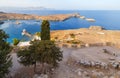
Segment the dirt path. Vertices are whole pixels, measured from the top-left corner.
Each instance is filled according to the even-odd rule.
[[[54,77],[52,78],[94,78],[90,75],[94,74],[98,74],[101,73],[100,76],[101,74],[100,78],[104,76],[103,75],[105,76],[107,75],[107,76],[111,74],[112,75],[115,71],[116,70],[111,70],[113,71],[108,73],[110,74],[106,73],[105,75],[104,74],[105,71],[103,70],[98,71],[100,72],[96,72],[96,69],[89,69],[81,67],[78,67],[70,66],[67,64],[65,63],[68,61],[69,57],[71,57],[77,60],[84,59],[88,61],[101,61],[106,63],[108,62],[110,57],[116,57],[110,54],[107,54],[103,52],[103,49],[107,49],[110,53],[115,52],[119,57],[120,53],[120,50],[116,48],[112,47],[104,46],[102,47],[93,47],[78,49],[74,49],[62,48],[64,57],[62,62],[61,62],[59,66],[55,71]],[[97,77],[95,78],[99,78],[100,77]],[[117,57],[116,60],[118,59]],[[81,70],[80,72],[78,71]]]
[[[12,67],[11,69],[10,67],[10,74],[13,75],[17,72],[17,70],[23,67],[23,65],[22,65],[18,62],[19,58],[18,60],[16,53],[12,53],[11,55],[12,59],[12,64],[13,62]]]
[[[78,77],[77,76],[76,74],[75,76],[74,69],[69,67],[66,63],[70,56],[71,56],[71,52],[72,52],[77,49],[72,49],[62,48],[63,52],[63,56],[64,58],[62,62],[61,62],[59,66],[55,71],[54,77],[52,78],[80,78]]]

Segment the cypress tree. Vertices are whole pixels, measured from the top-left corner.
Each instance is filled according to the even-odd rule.
[[[20,60],[19,62],[26,66],[34,65],[34,72],[36,72],[36,63],[40,63],[42,65],[41,72],[42,73],[46,73],[45,68],[45,63],[49,64],[48,65],[53,67],[57,67],[58,63],[58,62],[62,60],[63,56],[62,52],[58,46],[57,48],[54,42],[50,40],[50,29],[49,25],[50,25],[48,21],[46,20],[45,19],[42,23],[41,28],[41,41],[37,40],[33,41],[31,41],[31,45],[29,47],[18,52],[17,54],[20,59]]]
[[[45,20],[43,20],[41,26],[41,40],[50,40],[50,26],[49,21]]]
[[[10,68],[12,64],[10,54],[9,54],[11,50],[11,49],[10,45],[6,42],[6,40],[8,37],[8,35],[2,30],[0,30],[0,78],[5,78],[5,75],[9,73],[9,66]]]

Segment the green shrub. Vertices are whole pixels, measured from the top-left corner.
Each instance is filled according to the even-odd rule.
[[[55,37],[56,41],[58,38],[59,37]]]
[[[70,34],[71,38],[75,38],[75,34],[71,33],[73,34]]]
[[[21,41],[16,38],[14,38],[13,41],[13,45],[16,45]]]
[[[40,32],[36,32],[35,35],[37,35],[39,38],[41,35],[41,33]]]

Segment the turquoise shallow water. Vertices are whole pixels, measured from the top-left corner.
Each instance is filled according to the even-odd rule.
[[[106,29],[111,30],[120,30],[120,11],[76,11],[78,10],[74,11],[58,10],[40,10],[22,11],[18,10],[20,11],[11,11],[15,13],[30,14],[46,15],[55,14],[59,14],[76,13],[76,12],[81,14],[79,15],[83,15],[87,17],[88,18],[93,18],[97,21],[95,22],[88,22],[88,21],[77,18],[72,18],[65,21],[54,22],[50,21],[51,26],[51,30],[61,30],[72,29],[83,28],[87,28],[92,25],[97,25],[102,26]],[[13,38],[17,38],[19,39],[26,40],[29,39],[21,35],[22,30],[25,29],[32,34],[34,34],[36,32],[40,31],[40,29],[41,21],[31,20],[20,20],[18,21],[22,24],[17,25],[16,22],[16,20],[11,20],[9,21],[5,21],[5,23],[1,25],[0,24],[0,29],[1,29],[5,30],[8,35],[9,33],[10,39],[9,37],[8,42],[10,42],[11,43]]]

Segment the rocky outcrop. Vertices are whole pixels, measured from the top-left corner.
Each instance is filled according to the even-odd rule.
[[[92,18],[86,18],[86,21],[93,22],[97,21],[96,20]]]
[[[9,13],[0,12],[0,20],[9,20],[7,19],[12,20],[33,20],[31,19],[38,20],[44,20],[57,21],[63,21],[70,18],[75,17],[81,16],[77,13],[69,14],[61,14],[51,15],[43,16],[35,15],[23,14]]]
[[[89,29],[92,30],[102,30],[105,29],[101,26],[90,26]]]
[[[3,24],[5,23],[2,21],[0,21],[0,25]]]
[[[35,74],[33,78],[48,78],[48,75],[43,74],[39,75]]]

